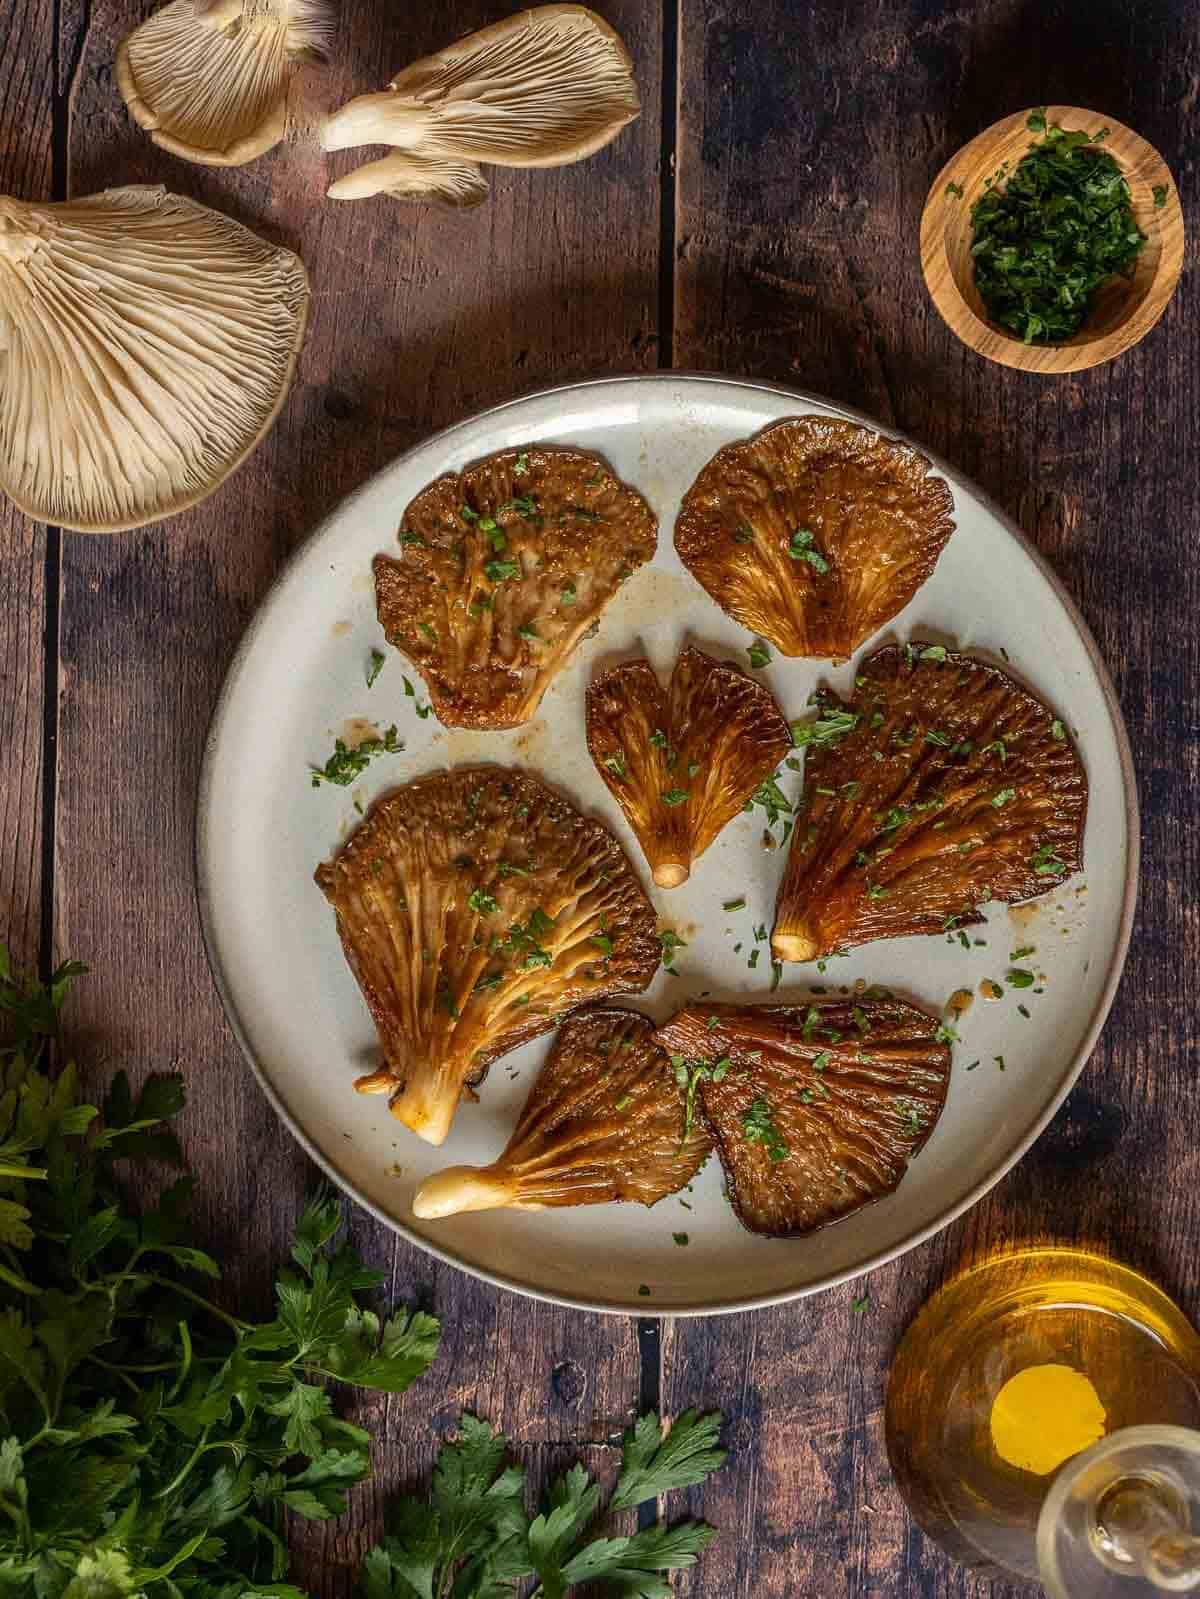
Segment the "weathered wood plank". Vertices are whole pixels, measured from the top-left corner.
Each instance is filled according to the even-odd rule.
[[[1159,329],[1117,364],[1056,382],[1024,376],[974,358],[952,339],[929,304],[920,279],[916,229],[928,184],[954,148],[999,116],[1038,101],[1093,105],[1138,129],[1164,152],[1187,204],[1197,190],[1192,158],[1200,60],[1184,6],[1144,16],[1067,2],[1038,13],[1036,53],[1028,48],[1029,11],[1009,0],[952,9],[923,0],[808,8],[714,0],[683,10],[675,363],[774,378],[836,396],[916,435],[976,478],[1017,518],[1054,563],[1083,609],[1113,670],[1133,739],[1143,801],[1144,885],[1128,975],[1097,1056],[1045,1138],[993,1195],[942,1237],[870,1280],[871,1310],[854,1317],[849,1289],[749,1319],[677,1323],[664,1344],[665,1408],[708,1402],[731,1412],[736,1464],[693,1503],[728,1530],[681,1592],[728,1596],[1006,1596],[1027,1590],[979,1582],[954,1567],[911,1526],[889,1481],[882,1439],[882,1390],[892,1349],[907,1320],[948,1271],[1003,1244],[1050,1236],[1099,1244],[1149,1271],[1195,1315],[1200,1309],[1200,1270],[1190,1244],[1200,1219],[1196,1172],[1200,1109],[1191,1090],[1195,1011],[1177,981],[1200,958],[1200,923],[1194,903],[1200,678],[1194,444],[1198,400],[1196,290],[1187,279]]]
[[[58,827],[57,944],[95,966],[79,997],[80,1030],[92,1071],[183,1069],[193,1096],[182,1131],[202,1188],[198,1231],[241,1262],[230,1291],[261,1304],[268,1264],[281,1254],[311,1170],[253,1083],[224,1024],[201,951],[192,884],[193,806],[204,731],[230,651],[284,556],[338,499],[413,441],[477,408],[547,382],[650,363],[657,289],[659,10],[626,0],[600,6],[631,44],[646,105],[644,118],[584,169],[494,174],[492,199],[469,216],[377,200],[342,206],[322,199],[326,182],[353,164],[353,152],[328,160],[309,142],[273,154],[238,172],[208,172],[162,155],[126,121],[109,69],[119,37],[153,8],[149,0],[65,0],[63,52],[79,51],[71,99],[71,193],[118,182],[159,181],[222,208],[300,251],[314,280],[314,315],[295,390],[277,427],[247,466],[203,508],[155,529],[101,540],[68,539],[64,552],[62,766]],[[434,1374],[405,1397],[371,1406],[379,1481],[341,1524],[312,1528],[302,1542],[306,1583],[316,1592],[348,1592],[352,1568],[378,1530],[380,1502],[390,1488],[427,1470],[437,1439],[465,1407],[492,1418],[532,1450],[578,1439],[601,1464],[637,1398],[639,1369],[634,1326],[560,1311],[496,1292],[427,1258],[360,1214],[352,1228],[364,1255],[387,1268],[393,1293],[431,1307],[444,1319],[445,1348]],[[382,85],[403,63],[496,16],[486,0],[460,0],[427,13],[345,5],[329,102]]]
[[[43,691],[46,531],[14,511],[6,501],[0,500],[0,942],[9,942],[15,958],[25,966],[37,962],[41,902]],[[52,181],[53,121],[52,0],[15,0],[0,25],[0,193],[26,200],[49,197]]]

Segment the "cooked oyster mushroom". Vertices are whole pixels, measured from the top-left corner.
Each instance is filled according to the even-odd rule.
[[[0,485],[29,516],[67,528],[104,533],[134,527],[184,510],[213,492],[251,451],[273,423],[290,385],[308,317],[309,283],[300,259],[214,211],[158,188],[131,186],[60,204],[31,204],[0,197]]]
[[[171,0],[123,40],[115,63],[116,84],[134,120],[166,151],[196,163],[218,166],[241,165],[268,151],[285,136],[289,90],[298,63],[325,59],[333,28],[326,0]]]
[[[547,5],[510,16],[404,69],[384,92],[356,97],[324,124],[323,146],[330,151],[366,144],[395,146],[396,153],[357,169],[328,188],[330,198],[351,199],[382,192],[405,198],[439,199],[450,204],[476,205],[488,191],[478,163],[517,167],[548,167],[582,159],[603,147],[640,113],[640,103],[629,56],[617,33],[594,13],[579,5]]]
[[[706,1128],[695,1114],[686,1130],[684,1092],[668,1060],[654,1040],[654,1024],[634,1012],[613,1008],[579,1012],[563,1024],[503,1154],[491,1165],[483,1168],[453,1166],[423,1182],[414,1199],[413,1212],[420,1218],[438,1218],[464,1211],[505,1207],[535,1209],[629,1200],[649,1206],[691,1182],[713,1148]]]
[[[980,921],[977,908],[990,900],[1020,902],[1057,886],[1081,866],[1087,791],[1086,774],[1062,722],[1004,672],[976,659],[924,643],[881,649],[861,666],[850,706],[829,696],[806,731],[805,810],[796,821],[787,869],[780,888],[772,944],[778,960],[808,961],[870,940],[946,930]]]
[[[645,659],[626,663],[606,672],[588,687],[586,720],[588,747],[595,765],[634,829],[659,887],[676,887],[688,878],[692,862],[706,850],[724,826],[745,807],[758,786],[771,777],[791,747],[790,729],[769,691],[732,666],[718,663],[695,647],[687,647],[676,661],[668,694],[663,693],[653,669]]]
[[[659,962],[655,915],[618,844],[601,825],[582,816],[541,782],[516,770],[485,765],[432,774],[403,786],[378,803],[334,860],[319,867],[315,879],[335,909],[342,946],[378,1028],[385,1064],[355,1084],[359,1092],[389,1094],[392,1114],[431,1144],[443,1143],[465,1087],[480,1083],[492,1061],[555,1025],[566,1012],[587,1001],[646,988]]]
[[[777,1237],[797,1236],[832,1222],[893,1191],[939,1119],[948,1087],[950,1048],[936,1038],[937,1020],[916,1007],[894,999],[865,997],[796,1007],[757,1005],[693,1005],[678,1013],[658,1034],[660,1044],[698,1086],[700,1100],[726,1174],[730,1198],[741,1221],[750,1231]]]
[[[553,678],[620,584],[655,553],[657,522],[638,492],[620,482],[598,456],[577,449],[531,446],[497,452],[458,475],[440,477],[408,505],[400,530],[400,559],[379,555],[374,563],[379,620],[387,636],[424,676],[434,709],[443,724],[495,729],[517,726],[531,717]]]
[[[675,545],[683,562],[721,608],[789,656],[845,659],[905,606],[929,576],[954,528],[952,496],[944,480],[930,475],[930,463],[914,449],[856,424],[819,416],[804,416],[772,424],[754,437],[722,448],[701,472],[684,498],[675,529]]]

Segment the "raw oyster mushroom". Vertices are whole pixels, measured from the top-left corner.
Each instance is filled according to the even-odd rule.
[[[619,993],[643,991],[656,972],[660,953],[654,912],[614,837],[533,777],[513,769],[485,765],[436,773],[400,787],[378,803],[335,859],[319,868],[315,879],[333,906],[344,951],[377,1025],[385,1061],[381,1068],[356,1082],[358,1092],[388,1094],[393,1115],[432,1145],[443,1143],[462,1096],[483,1080],[492,1061],[554,1026],[574,1007]]]
[[[396,153],[358,168],[329,186],[330,198],[351,200],[378,193],[463,206],[479,204],[488,192],[479,164],[519,167],[549,167],[577,161],[604,147],[641,111],[629,55],[614,29],[584,6],[547,5],[510,16],[404,69],[384,92],[357,97],[326,121],[321,141],[329,152],[362,145],[389,145]]]
[[[115,64],[117,85],[132,117],[156,143],[173,154],[202,165],[235,166],[253,160],[281,141],[287,129],[289,94],[296,69],[301,62],[326,59],[333,29],[328,0],[171,0],[122,41]]]
[[[300,259],[213,210],[157,187],[127,187],[60,204],[32,204],[0,197],[0,486],[28,516],[70,529],[113,533],[184,511],[213,492],[248,455],[274,422],[292,381],[308,318],[308,278]]]
[[[432,1220],[465,1211],[501,1208],[533,1209],[634,1200],[648,1206],[690,1183],[713,1148],[706,1128],[696,1116],[685,1128],[685,1093],[666,1055],[655,1042],[653,1022],[631,1011],[611,1008],[579,1011],[562,1025],[504,1152],[488,1167],[453,1166],[426,1179],[414,1197],[414,1214]]]

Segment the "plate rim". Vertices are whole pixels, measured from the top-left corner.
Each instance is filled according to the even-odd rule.
[[[193,848],[194,886],[205,958],[227,1022],[243,1056],[273,1110],[313,1162],[346,1195],[392,1231],[436,1259],[479,1280],[542,1303],[604,1315],[629,1315],[659,1320],[742,1313],[787,1304],[830,1291],[902,1257],[941,1232],[986,1196],[1021,1160],[1046,1129],[1089,1062],[1112,1007],[1125,969],[1136,909],[1140,877],[1140,807],[1131,746],[1113,679],[1086,619],[1050,562],[999,504],[963,472],[920,441],[854,407],[807,389],[699,369],[664,369],[651,372],[612,374],[536,388],[485,408],[433,432],[387,462],[329,510],[290,554],[257,604],[229,662],[205,734],[196,801]],[[1127,842],[1125,878],[1115,948],[1093,1014],[1062,1081],[1040,1115],[996,1169],[919,1230],[853,1267],[797,1287],[754,1296],[657,1306],[652,1302],[580,1297],[554,1291],[461,1258],[454,1250],[430,1240],[373,1202],[301,1126],[253,1051],[225,975],[210,912],[214,898],[206,867],[215,753],[228,709],[268,610],[293,571],[340,517],[384,477],[433,444],[452,441],[456,434],[534,401],[608,387],[679,382],[747,389],[808,405],[817,405],[919,450],[954,489],[962,489],[981,504],[1039,570],[1074,627],[1094,671],[1112,727],[1122,779]]]

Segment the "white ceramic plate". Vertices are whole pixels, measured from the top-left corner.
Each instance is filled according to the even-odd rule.
[[[427,1224],[411,1217],[411,1197],[422,1177],[450,1162],[486,1163],[501,1151],[551,1038],[530,1044],[493,1068],[478,1105],[464,1104],[442,1149],[427,1146],[389,1117],[384,1099],[355,1095],[351,1081],[378,1055],[373,1026],[340,950],[331,911],[311,876],[355,826],[359,801],[440,766],[485,759],[526,765],[613,827],[647,885],[645,861],[584,749],[582,697],[596,661],[641,644],[664,673],[686,634],[745,662],[751,637],[713,604],[676,559],[671,537],[679,499],[717,448],[784,416],[812,412],[869,420],[803,393],[711,377],[666,374],[579,384],[509,403],[447,430],[399,459],[333,513],[289,563],[253,622],[231,668],[210,732],[198,810],[198,879],[205,934],[216,980],[240,1043],[281,1116],[334,1179],[383,1220],[443,1258],[509,1288],[586,1307],[654,1314],[739,1309],[827,1288],[919,1243],[983,1195],[1040,1133],[1085,1062],[1111,1003],[1127,946],[1137,875],[1136,799],[1128,746],[1109,678],[1075,606],[1015,526],[947,465],[934,461],[953,489],[957,527],[932,577],[893,626],[866,647],[915,634],[1011,661],[1012,669],[1075,729],[1091,783],[1083,875],[1029,908],[991,907],[979,948],[927,936],[871,944],[834,963],[823,980],[812,967],[786,967],[777,1000],[799,999],[813,983],[883,982],[937,1010],[954,990],[1004,976],[1014,947],[1036,945],[1025,965],[1045,974],[1044,992],[975,1003],[963,1020],[946,1110],[894,1195],[805,1240],[769,1241],[745,1233],[722,1197],[721,1169],[714,1158],[682,1202],[475,1214]],[[384,642],[373,607],[372,556],[392,549],[403,508],[428,481],[492,451],[536,440],[592,447],[647,497],[660,519],[658,557],[626,584],[525,729],[498,733],[454,732],[416,716],[401,676],[421,680]],[[755,924],[770,925],[782,854],[763,851],[761,811],[731,823],[680,890],[653,892],[661,920],[688,941],[675,979],[662,972],[636,1005],[660,1020],[693,994],[767,999],[772,972],[767,944],[749,970]],[[404,753],[375,760],[356,789],[311,788],[307,766],[323,762],[352,717],[399,726]],[[819,679],[846,690],[854,671],[776,657],[763,674],[787,714],[800,717]],[[388,663],[369,692],[363,674],[373,647],[385,649]],[[746,910],[725,915],[721,901],[745,894]]]

